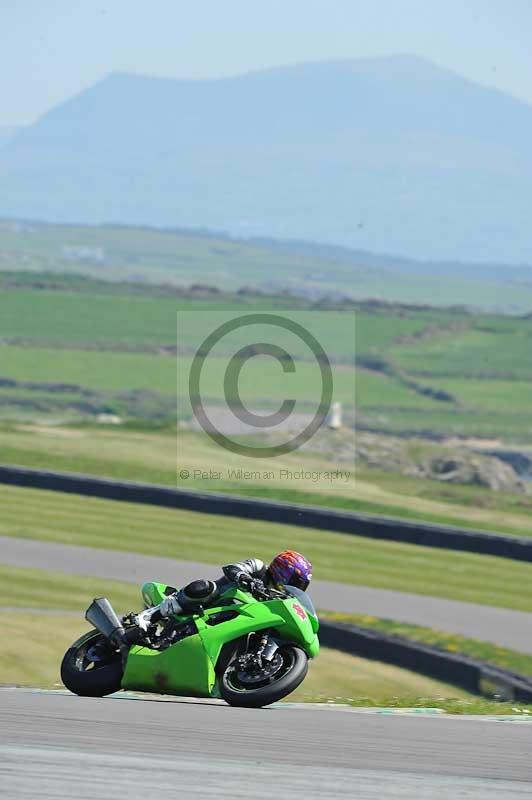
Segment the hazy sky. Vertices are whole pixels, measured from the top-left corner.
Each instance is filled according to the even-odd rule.
[[[404,53],[421,55],[482,83],[500,88],[532,103],[532,0],[185,0],[0,0],[0,29],[3,35],[0,50],[0,126],[28,123],[55,104],[89,86],[111,71],[124,71],[184,78],[218,77],[286,63]]]

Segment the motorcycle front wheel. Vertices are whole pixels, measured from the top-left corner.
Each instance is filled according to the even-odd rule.
[[[302,649],[294,645],[284,643],[276,652],[270,662],[264,661],[261,666],[255,664],[250,660],[248,665],[240,663],[238,659],[232,660],[223,673],[220,682],[220,692],[224,700],[230,705],[251,708],[259,708],[275,702],[287,696],[299,686],[306,676],[308,669],[308,657]]]
[[[66,652],[61,665],[61,678],[66,688],[77,695],[92,697],[102,697],[120,690],[123,672],[121,658],[119,652],[113,649],[102,634],[95,630],[78,639]]]

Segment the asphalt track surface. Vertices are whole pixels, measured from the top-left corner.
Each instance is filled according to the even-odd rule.
[[[322,609],[367,614],[430,627],[487,641],[522,652],[532,654],[532,614],[482,605],[379,589],[315,580],[312,584],[312,597],[317,607]],[[158,580],[179,586],[197,577],[216,578],[220,573],[219,567],[195,562],[174,560],[131,553],[0,536],[0,563],[13,566],[38,568],[76,574],[133,582],[139,585],[146,580]]]
[[[310,798],[355,798],[359,800],[389,798],[513,800],[529,798],[532,788],[532,722],[512,723],[453,718],[387,716],[321,708],[280,707],[258,710],[236,709],[219,703],[165,699],[115,697],[99,699],[80,698],[70,695],[0,689],[0,788],[7,800],[74,797],[83,800],[126,796],[134,800],[148,796],[182,797],[193,792],[195,797],[266,798],[288,796]]]

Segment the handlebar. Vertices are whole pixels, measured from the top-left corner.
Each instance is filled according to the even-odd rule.
[[[254,578],[248,590],[257,600],[268,600],[282,598],[286,598],[286,593],[265,586],[264,582]]]

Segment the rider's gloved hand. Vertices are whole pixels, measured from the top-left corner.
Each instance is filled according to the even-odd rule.
[[[241,589],[247,589],[251,588],[254,582],[254,578],[248,573],[242,571],[237,573],[233,577],[234,583]]]
[[[252,576],[245,572],[240,572],[235,576],[234,580],[238,588],[248,591],[253,592],[262,588],[264,588],[263,582],[259,579]]]
[[[164,599],[161,603],[159,607],[159,611],[162,617],[166,618],[172,615],[178,614],[182,613],[183,609],[182,605],[179,601],[179,591],[170,595]]]

